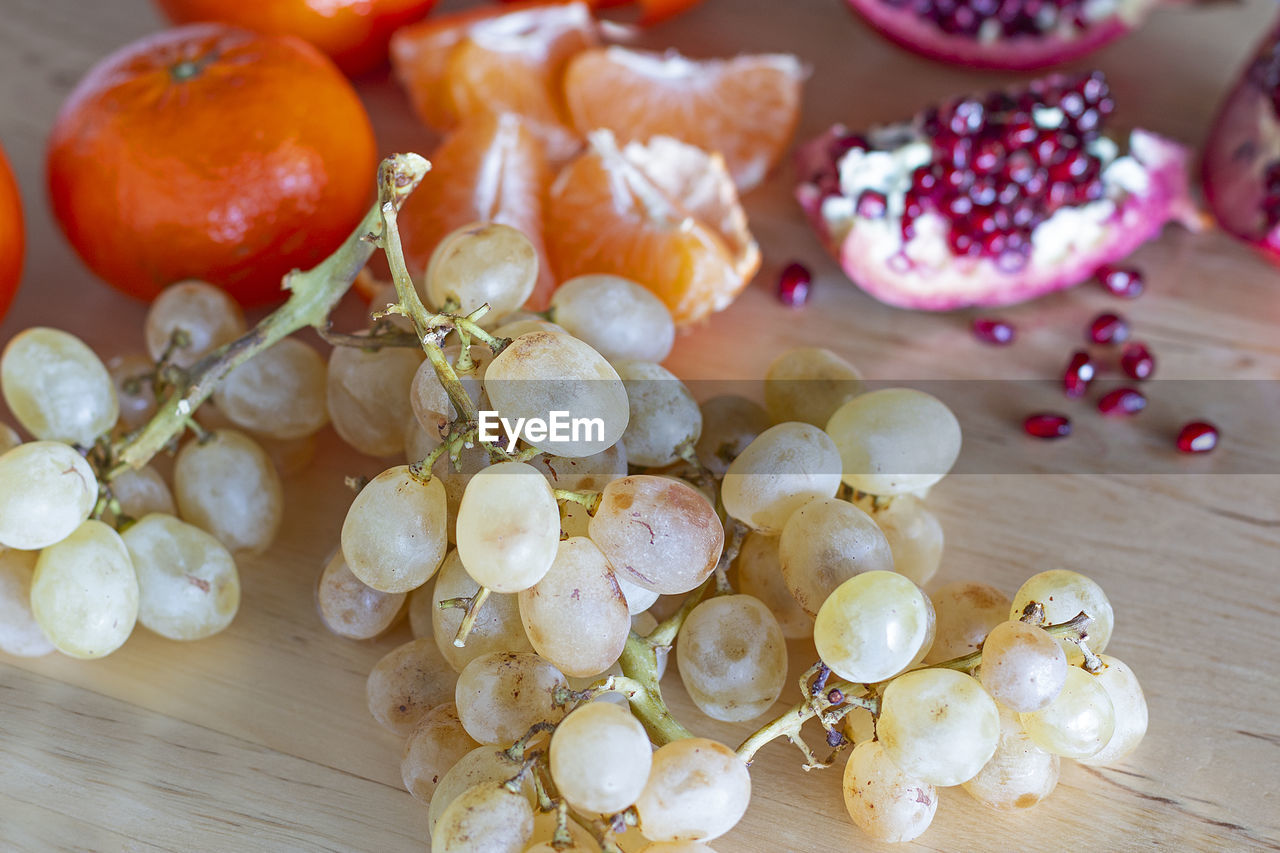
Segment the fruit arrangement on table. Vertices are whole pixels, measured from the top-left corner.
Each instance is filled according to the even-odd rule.
[[[360,454],[406,460],[360,481],[316,583],[317,616],[333,634],[359,641],[381,636],[407,615],[414,638],[380,659],[367,680],[370,715],[404,741],[403,784],[427,808],[434,851],[706,851],[747,812],[754,755],[775,739],[793,743],[807,769],[841,764],[849,819],[877,841],[909,841],[929,830],[942,787],[957,786],[993,810],[1028,809],[1054,791],[1062,759],[1114,765],[1140,745],[1148,708],[1133,669],[1106,651],[1117,620],[1099,584],[1072,570],[1034,572],[1012,598],[977,579],[924,590],[943,559],[943,531],[926,498],[959,457],[962,425],[941,400],[908,386],[869,390],[855,366],[821,346],[779,352],[758,395],[701,399],[662,364],[680,333],[696,334],[754,278],[762,260],[740,201],[786,154],[799,115],[804,57],[760,55],[698,60],[628,48],[586,2],[536,3],[424,18],[433,3],[386,3],[357,23],[246,16],[237,4],[162,1],[169,16],[201,22],[155,35],[106,58],[69,96],[48,144],[48,185],[54,213],[73,248],[109,284],[150,301],[141,350],[104,361],[73,334],[38,326],[12,337],[0,358],[0,391],[23,434],[0,424],[0,651],[97,659],[124,645],[137,624],[173,641],[202,640],[228,628],[243,605],[236,556],[269,550],[285,511],[280,477],[309,462],[317,432],[329,425]],[[1199,230],[1184,146],[1137,129],[1123,147],[1104,132],[1117,106],[1103,75],[1061,75],[944,103],[902,123],[853,133],[840,126],[796,149],[797,200],[852,281],[881,302],[921,310],[1006,306],[1093,279],[1119,299],[1140,296],[1144,277],[1123,259],[1172,220]],[[1016,2],[920,7],[868,0],[849,4],[893,39],[940,58],[1006,68],[1040,68],[1118,36],[1135,11],[1065,3],[1034,16]],[[1269,137],[1280,79],[1269,39],[1224,107],[1203,161],[1206,196],[1224,227],[1274,257],[1280,142]],[[377,166],[370,122],[342,72],[363,73],[388,56],[420,118],[444,137],[431,159],[396,154]],[[662,681],[672,651],[683,687],[708,719],[762,724],[737,746],[702,737],[663,702]],[[1118,349],[1120,369],[1137,384],[1154,375],[1156,358],[1118,313],[1090,320],[1085,341]],[[21,268],[22,218],[3,158],[0,165],[0,310]],[[1077,351],[1061,375],[1065,397],[1083,397],[1097,369],[1089,350]],[[370,301],[367,326],[338,331],[330,316],[349,289]],[[1147,405],[1135,383],[1099,397],[1101,414],[1130,417]],[[1033,412],[1022,426],[1034,438],[1066,438],[1071,420],[1057,412]],[[1213,451],[1218,427],[1195,420],[1175,440],[1184,454]],[[810,276],[793,263],[777,285],[783,305],[803,306]],[[977,340],[1006,346],[1017,330],[998,316],[974,319]],[[813,641],[814,666],[789,680],[787,640]],[[640,2],[646,23],[692,3]],[[284,302],[250,328],[241,308]],[[567,413],[572,435],[546,426]],[[184,154],[154,165],[180,139]],[[323,349],[293,334],[312,328]]]

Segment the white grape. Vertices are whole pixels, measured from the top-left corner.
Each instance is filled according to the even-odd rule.
[[[111,495],[119,503],[119,515],[132,519],[138,519],[153,512],[176,514],[176,505],[171,489],[157,470],[150,465],[137,469],[125,469],[110,480]]]
[[[427,631],[415,626],[415,636],[433,636],[440,652],[455,671],[460,672],[475,658],[495,652],[523,652],[532,650],[521,620],[516,594],[492,593],[481,608],[463,647],[455,646],[454,640],[465,613],[465,608],[438,608],[441,601],[458,598],[470,598],[478,592],[479,586],[465,570],[455,549],[447,555],[428,595],[424,596],[430,611],[428,615],[430,622]],[[424,593],[425,587],[414,592],[415,600]]]
[[[630,359],[661,363],[670,352],[674,342],[675,326],[667,306],[648,289],[628,279],[613,275],[595,274],[576,277],[562,283],[552,296],[550,308],[551,318],[571,334],[587,343],[611,361]]]
[[[232,552],[260,553],[270,546],[278,531],[283,516],[283,489],[277,470],[261,446],[244,433],[229,429],[215,431],[205,440],[191,440],[178,452],[173,471],[174,492],[179,511],[183,519],[212,534]]]
[[[996,700],[1006,707],[1019,712],[1035,711],[1045,707],[1056,698],[1065,683],[1068,666],[1065,653],[1053,637],[1039,627],[1015,620],[1004,622],[992,629],[983,646],[980,681]]]
[[[776,358],[768,369],[765,379],[765,406],[775,422],[800,421],[824,428],[837,408],[864,391],[861,374],[854,366],[831,350],[815,347],[801,347],[786,351]]]
[[[318,581],[316,591],[317,610],[326,627],[335,634],[353,639],[372,639],[385,631],[397,620],[406,597],[404,593],[387,593],[370,587],[353,574],[339,548],[328,558]]]
[[[490,309],[478,322],[485,328],[494,328],[505,315],[520,308],[532,293],[538,276],[538,254],[530,239],[517,229],[495,222],[468,224],[455,230],[439,241],[431,257],[424,278],[427,303],[439,310],[450,300],[458,306],[453,313],[467,316],[485,304]]]
[[[592,702],[578,708],[561,721],[552,736],[550,746],[550,770],[557,787],[571,807],[583,812],[604,814],[621,811],[636,801],[647,782],[652,761],[652,748],[644,729],[628,710],[611,703]]]
[[[326,362],[317,351],[296,338],[287,337],[228,372],[215,387],[212,400],[232,422],[244,429],[282,439],[300,438],[315,433],[328,422]]]
[[[424,355],[420,350],[401,347],[390,347],[369,351],[357,347],[339,346],[331,353],[327,367],[326,404],[334,429],[345,442],[360,452],[375,457],[391,457],[402,450],[404,425],[412,414],[409,398],[410,383]]]
[[[20,332],[9,341],[0,357],[0,390],[13,415],[24,428],[38,439],[63,441],[88,446],[114,426],[120,413],[114,383],[101,360],[85,343],[70,333],[46,327],[33,327]]]
[[[564,457],[542,453],[529,463],[542,472],[554,489],[574,491],[601,491],[609,483],[628,474],[628,458],[624,443],[620,442],[604,450],[588,456],[576,457]]]
[[[963,784],[965,790],[978,801],[992,808],[1004,810],[1030,808],[1053,792],[1059,778],[1060,762],[1059,756],[1046,752],[1034,743],[1024,730],[1016,712],[1003,708],[1000,712],[1001,733],[996,751],[980,772]]]
[[[1025,730],[1032,740],[1044,750],[1067,758],[1084,759],[1097,755],[1108,745],[1115,731],[1116,719],[1114,705],[1107,690],[1096,677],[1077,667],[1068,667],[1065,684],[1055,699],[1041,710],[1021,714],[1020,719]]]
[[[741,592],[761,600],[774,615],[784,636],[789,639],[809,638],[813,631],[813,617],[806,613],[792,594],[782,575],[778,547],[778,537],[751,531],[744,539],[735,562],[738,586]]]
[[[226,292],[211,284],[196,280],[187,280],[170,285],[158,295],[149,307],[144,323],[144,334],[148,353],[155,362],[167,355],[169,363],[188,368],[219,347],[232,341],[244,334],[247,328],[241,308]],[[175,346],[175,333],[180,331],[185,335],[185,344]]]
[[[888,756],[880,742],[868,741],[858,744],[850,753],[843,773],[843,792],[846,809],[853,823],[877,841],[903,842],[915,839],[929,827],[937,809],[938,795],[934,786],[899,769]]]
[[[23,657],[38,657],[52,652],[54,647],[36,620],[31,608],[31,583],[38,556],[37,552],[16,550],[0,547],[0,650],[6,654]]]
[[[72,657],[87,659],[105,656],[121,646],[132,632],[138,615],[139,593],[137,578],[125,543],[111,527],[97,520],[87,520],[65,538],[40,552],[31,583],[31,607],[37,622],[58,650]]]
[[[431,849],[437,853],[522,853],[533,832],[534,822],[533,810],[526,798],[510,791],[500,784],[491,783],[472,787],[456,798],[442,813],[432,832]]]
[[[447,807],[464,792],[478,784],[503,782],[516,776],[521,766],[505,755],[504,751],[490,745],[480,745],[463,756],[437,781],[428,812],[428,828],[434,829]],[[533,790],[526,777],[521,791],[532,804]]]
[[[854,489],[874,495],[895,495],[912,492],[932,486],[948,472],[958,457],[961,445],[961,433],[958,421],[947,406],[927,393],[907,388],[888,388],[859,395],[840,406],[825,426],[840,453],[844,481]]]
[[[938,571],[943,553],[944,541],[943,529],[936,516],[929,511],[921,499],[912,494],[903,494],[886,501],[866,495],[855,503],[871,516],[884,534],[892,554],[893,568],[920,586],[926,585]]]
[[[936,618],[936,629],[934,642],[924,661],[931,664],[965,656],[978,650],[991,629],[1009,618],[1010,599],[996,587],[978,582],[955,582],[938,588],[931,596]]]
[[[139,352],[130,352],[108,358],[106,366],[114,384],[118,403],[120,424],[127,430],[136,429],[151,418],[157,409],[152,376],[156,366],[149,357]]]
[[[1092,619],[1087,628],[1087,643],[1091,651],[1099,654],[1106,648],[1114,628],[1114,612],[1109,600],[1099,585],[1089,577],[1070,570],[1058,569],[1041,572],[1027,579],[1014,596],[1008,618],[1020,619],[1026,605],[1033,601],[1043,604],[1046,624],[1057,624],[1069,621],[1081,612],[1087,613]],[[1070,662],[1078,663],[1084,659],[1077,644],[1066,638],[1058,638]]]
[[[555,558],[559,542],[560,516],[555,496],[545,478],[533,466],[518,462],[504,462],[482,469],[468,482],[458,512],[456,529],[458,552],[466,571],[479,583],[497,592],[513,593],[529,588],[545,576]]]
[[[377,590],[390,593],[407,592],[427,582],[437,570],[446,552],[445,529],[446,498],[443,484],[436,477],[424,483],[405,464],[385,470],[364,486],[348,510],[341,532],[342,552],[352,573],[364,583]]]
[[[921,590],[904,577],[893,572],[881,570],[863,573],[844,582],[828,597],[819,610],[814,625],[814,642],[821,660],[841,677],[854,682],[873,683],[888,679],[920,661],[931,644],[934,633],[934,615],[931,603]]]
[[[704,401],[700,406],[703,424],[701,433],[695,448],[698,459],[714,476],[722,477],[734,459],[760,434],[772,425],[769,415],[758,403],[739,395],[720,395]]]
[[[884,690],[876,732],[890,759],[906,773],[938,786],[958,785],[974,777],[994,754],[1000,735],[999,711],[995,702],[975,679],[956,670],[931,668],[908,672],[892,680]]]
[[[722,482],[722,498],[727,514],[756,530],[775,535],[780,534],[785,523],[794,511],[811,499],[833,497],[839,487],[841,474],[840,456],[830,437],[817,427],[799,422],[787,422],[768,429],[755,438],[728,467]]]
[[[366,697],[370,712],[381,725],[400,737],[407,737],[418,723],[429,711],[453,699],[456,674],[447,666],[431,638],[419,638],[399,646],[386,654],[375,664],[366,681]]]
[[[1100,655],[1104,668],[1093,677],[1104,688],[1112,702],[1115,719],[1113,734],[1101,751],[1089,757],[1078,759],[1080,763],[1098,766],[1110,765],[1124,758],[1136,748],[1145,735],[1148,725],[1148,708],[1143,691],[1132,669],[1125,663],[1109,655]]]
[[[786,682],[787,656],[785,639],[775,617],[763,603],[748,595],[722,595],[700,602],[689,614],[680,629],[676,645],[676,651],[681,679],[694,702],[702,712],[717,720],[735,722],[752,719],[761,715],[777,700]]]
[[[663,745],[653,755],[649,778],[635,805],[639,818],[639,828],[646,838],[655,841],[710,840],[724,834],[734,827],[745,813],[750,800],[751,782],[746,766],[731,749],[718,742],[703,738],[686,738]]]
[[[467,734],[458,717],[456,706],[453,702],[446,702],[434,708],[421,718],[406,740],[402,751],[401,766],[402,779],[409,793],[424,804],[430,804],[439,782],[462,758],[480,745]]]
[[[455,700],[460,718],[468,733],[479,742],[509,746],[539,721],[558,722],[565,714],[565,709],[554,704],[554,695],[557,688],[567,688],[567,681],[557,668],[536,654],[502,652],[487,655],[473,659],[457,678]]]
[[[779,557],[782,576],[792,594],[807,614],[815,616],[825,600],[841,583],[858,574],[870,571],[892,571],[894,567],[892,552],[882,531],[871,517],[849,502],[833,498],[815,498],[793,511],[784,526],[779,541]]]
[[[662,467],[675,463],[683,453],[691,452],[701,433],[702,415],[697,403],[690,391],[674,374],[655,363],[639,361],[614,361],[613,365],[624,383],[629,404],[629,424],[621,442],[626,449],[628,460],[634,464],[649,467]]]
[[[25,550],[41,549],[64,539],[90,516],[98,496],[98,481],[88,462],[67,444],[50,441],[35,441],[20,445],[0,455],[0,545]]]

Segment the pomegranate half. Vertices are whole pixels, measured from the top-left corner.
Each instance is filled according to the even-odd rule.
[[[1270,262],[1280,265],[1280,29],[1279,25],[1264,41],[1221,107],[1206,144],[1202,166],[1205,195],[1211,210],[1226,231],[1257,247]]]
[[[973,67],[1023,70],[1040,69],[1081,56],[1123,35],[1136,26],[1159,0],[847,0],[850,6],[884,36],[911,51],[941,61]]]
[[[797,199],[850,278],[872,296],[891,305],[928,310],[1013,304],[1089,279],[1101,265],[1123,258],[1175,218],[1194,228],[1199,220],[1187,192],[1187,150],[1148,131],[1133,130],[1125,153],[1102,129],[1115,105],[1103,76],[1096,72],[1072,77],[1052,76],[1014,92],[962,98],[925,111],[909,121],[855,135],[838,126],[799,149]]]

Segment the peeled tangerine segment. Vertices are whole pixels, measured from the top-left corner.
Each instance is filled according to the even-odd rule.
[[[41,549],[62,540],[88,518],[98,498],[98,482],[89,463],[69,445],[52,441],[36,441],[20,445],[0,455],[0,545],[23,550]]]
[[[424,584],[436,571],[444,556],[447,544],[445,534],[446,499],[444,486],[437,477],[424,483],[404,464],[386,470],[367,484],[355,498],[344,521],[341,534],[342,552],[352,573],[361,581],[376,590],[388,593],[404,593]]]
[[[139,610],[139,587],[128,549],[119,534],[103,522],[88,520],[60,542],[44,549],[38,558],[31,586],[31,604],[36,620],[57,649],[72,657],[87,659],[105,656],[123,644],[133,630]]]

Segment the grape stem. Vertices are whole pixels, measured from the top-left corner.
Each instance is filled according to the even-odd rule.
[[[291,292],[287,301],[243,336],[217,349],[193,366],[180,391],[169,396],[149,422],[113,449],[114,466],[105,474],[108,480],[125,470],[142,468],[186,427],[191,414],[211,395],[216,384],[231,370],[297,330],[309,326],[323,329],[333,308],[343,296],[384,236],[386,210],[395,211],[418,185],[431,166],[428,161],[415,153],[393,155],[380,163],[378,175],[378,201],[338,249],[313,269],[304,272],[295,270],[284,277],[283,286]]]
[[[453,642],[454,646],[460,648],[465,647],[466,639],[474,626],[480,610],[490,594],[490,589],[485,586],[480,586],[476,593],[470,598],[465,614],[458,628]]]
[[[600,504],[602,492],[591,490],[580,490],[552,489],[556,500],[560,502],[574,502],[584,507],[589,515],[593,515]]]

